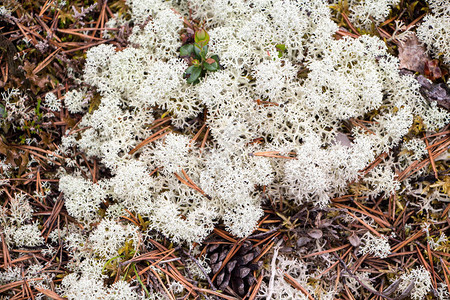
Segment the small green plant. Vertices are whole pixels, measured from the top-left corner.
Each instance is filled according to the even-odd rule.
[[[195,84],[199,82],[199,78],[201,78],[208,71],[216,71],[220,68],[219,61],[219,57],[216,55],[207,56],[208,52],[208,43],[210,39],[209,35],[204,29],[196,30],[194,37],[194,43],[183,45],[180,49],[180,56],[188,59],[190,66],[186,70],[183,77],[187,79],[187,82]]]
[[[283,44],[278,44],[274,47],[277,49],[278,53],[278,57],[281,58],[286,51],[286,46]]]

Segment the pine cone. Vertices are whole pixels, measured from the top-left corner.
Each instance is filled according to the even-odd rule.
[[[231,284],[232,290],[241,296],[244,296],[252,285],[256,280],[252,271],[257,270],[262,266],[263,261],[251,262],[260,254],[260,248],[258,247],[252,248],[252,244],[250,241],[246,241],[241,247],[222,269],[216,278],[216,283],[219,289],[224,290]],[[211,270],[212,275],[216,274],[220,269],[226,257],[231,249],[231,245],[218,244],[210,245],[207,250],[210,261]]]

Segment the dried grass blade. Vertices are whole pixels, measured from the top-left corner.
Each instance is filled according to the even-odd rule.
[[[69,50],[62,51],[62,53],[66,53],[65,54],[74,52],[86,49],[87,48],[93,47],[107,42],[110,42],[114,39],[109,39],[107,40],[103,40],[96,43],[90,43],[84,46]]]
[[[162,280],[156,271],[152,268],[150,268],[150,270],[155,276],[158,280],[168,296],[171,300],[175,300],[175,299],[169,291],[165,286]],[[167,272],[167,271],[160,267],[156,265],[160,270],[163,270]]]
[[[342,36],[349,36],[353,38],[359,38],[359,36],[355,34],[345,31],[341,30],[337,30],[336,33]]]
[[[441,257],[439,257],[441,264],[443,268],[444,278],[445,276],[445,282],[446,282],[449,293],[450,293],[450,281],[448,277],[449,275],[450,277],[450,271],[448,267],[446,265],[444,261]]]
[[[11,266],[11,259],[10,254],[8,250],[6,241],[4,237],[3,233],[0,233],[0,237],[2,242],[2,251],[4,263],[2,267],[3,268],[7,269],[8,268]]]
[[[194,287],[193,289],[199,292],[201,292],[211,294],[219,297],[224,299],[231,300],[238,300],[240,299],[230,296],[228,296],[218,292],[210,290],[207,289]]]
[[[189,143],[190,145],[196,141],[205,127],[206,127],[206,123],[205,122],[196,134],[190,141]]]
[[[319,255],[323,254],[328,253],[334,252],[345,248],[349,246],[350,246],[349,242],[348,244],[331,249],[317,252],[313,253],[300,257],[300,259],[302,259]]]
[[[376,235],[376,236],[381,237],[381,234],[379,233],[369,225],[367,224],[355,215],[347,211],[344,211],[348,214],[354,218],[370,231]]]
[[[376,216],[373,215],[367,212],[341,204],[337,203],[334,203],[333,205],[340,208],[345,209],[354,210],[352,211],[358,212],[365,215],[370,217],[381,226],[385,228],[391,226],[389,223]]]
[[[287,273],[283,272],[285,279],[285,280],[295,288],[296,288],[299,290],[309,298],[307,299],[313,300],[315,300],[314,299],[309,292],[296,281],[292,276]]]
[[[258,292],[262,282],[263,276],[263,274],[261,274],[258,279],[248,300],[254,300],[256,298],[257,292]]]
[[[214,228],[213,231],[215,233],[226,240],[231,241],[229,242],[236,243],[237,241],[237,240],[228,235],[226,232],[220,229],[216,228]]]
[[[74,35],[83,38],[83,39],[92,40],[104,41],[104,39],[103,38],[99,38],[87,35],[80,33],[77,32],[69,29],[57,29],[57,32],[59,32]]]
[[[127,154],[131,155],[134,154],[134,153],[147,144],[148,144],[160,138],[161,138],[171,132],[169,131],[162,133],[164,131],[170,127],[171,126],[167,126],[152,135],[151,136],[140,143],[133,149]]]
[[[2,293],[16,287],[20,286],[24,284],[24,280],[20,280],[20,281],[13,282],[0,286],[0,293]],[[28,281],[34,281],[43,280],[43,278],[35,278],[31,279],[28,279]]]
[[[432,168],[434,172],[435,178],[438,179],[438,174],[435,163],[432,153],[431,149],[429,148],[429,144],[427,139],[425,139],[426,148],[428,153],[430,162],[431,162]]]
[[[209,126],[207,129],[201,145],[200,148],[200,153],[204,147],[206,143],[206,141],[210,131],[210,130]]]
[[[416,233],[412,236],[406,240],[402,242],[393,248],[391,250],[392,253],[394,253],[396,252],[412,241],[416,240],[418,238],[424,234],[424,233],[421,229],[420,231]]]
[[[60,47],[53,52],[43,61],[33,70],[33,74],[36,74],[43,69],[52,61],[55,56],[61,49],[61,47]]]
[[[61,297],[56,293],[50,290],[42,288],[35,286],[34,288],[41,293],[50,298],[56,300],[66,300],[66,298]]]

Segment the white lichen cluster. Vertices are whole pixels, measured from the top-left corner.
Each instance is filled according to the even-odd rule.
[[[424,18],[422,23],[417,29],[417,35],[420,41],[426,44],[428,51],[433,54],[435,58],[442,56],[445,63],[450,63],[450,45],[449,41],[450,37],[450,3],[446,0],[427,0],[429,7],[431,10],[431,14],[427,14]]]
[[[30,198],[25,193],[18,192],[13,195],[7,195],[3,194],[2,197],[9,198],[9,207],[2,207],[0,210],[0,228],[6,242],[9,246],[28,247],[40,246],[44,244],[44,240],[38,227],[38,223],[32,221],[32,214],[33,210],[29,202]]]
[[[411,291],[411,299],[416,300],[425,299],[425,297],[430,291],[432,287],[432,284],[430,272],[422,266],[416,268],[411,271],[404,274],[400,277],[400,283],[398,287],[398,293],[400,294],[407,290],[410,285],[414,285]]]
[[[382,235],[380,237],[374,236],[369,230],[361,239],[361,245],[359,249],[359,252],[364,255],[366,254],[370,254],[376,257],[382,258],[386,258],[391,252],[391,248],[388,242],[388,238]]]
[[[268,285],[265,281],[263,281],[256,299],[271,299],[278,300],[291,299],[306,300],[310,299],[304,291],[307,291],[307,293],[315,299],[328,300],[335,299],[336,295],[336,291],[330,286],[323,287],[321,284],[311,284],[312,280],[314,280],[314,276],[319,274],[313,274],[307,264],[294,258],[290,258],[286,256],[280,255],[272,262],[272,272],[267,274]],[[293,284],[302,286],[303,291],[296,287]]]
[[[0,274],[0,283],[2,286],[23,280],[26,280],[29,287],[33,288],[37,288],[50,289],[53,284],[53,279],[55,278],[55,274],[45,272],[45,267],[38,263],[29,265],[27,268],[23,268],[22,266],[2,267]],[[42,293],[38,292],[37,294],[34,294],[34,298],[39,300],[48,298]],[[4,297],[7,298],[7,296]]]
[[[396,6],[401,0],[350,0],[345,2],[348,3],[349,11],[350,12],[349,17],[352,22],[356,27],[366,29],[370,29],[372,24],[377,25],[386,20],[392,8]],[[333,1],[334,4],[344,1]]]
[[[64,101],[65,105],[70,113],[78,113],[83,112],[84,108],[86,108],[88,103],[87,98],[84,92],[85,91],[72,90],[68,92],[67,92],[64,98]]]
[[[430,121],[433,111],[419,94],[417,81],[411,76],[401,76],[398,72],[398,60],[387,53],[385,43],[376,37],[363,36],[357,39],[335,39],[332,34],[338,29],[330,18],[330,11],[325,1],[234,1],[231,5],[226,1],[189,1],[195,18],[203,19],[211,38],[210,51],[219,55],[223,69],[209,74],[195,86],[188,84],[182,77],[187,64],[179,58],[177,50],[181,45],[179,34],[184,25],[181,15],[188,11],[187,3],[183,2],[173,10],[167,1],[129,1],[134,20],[141,23],[151,14],[151,20],[143,27],[135,26],[129,39],[131,46],[119,51],[112,45],[101,45],[88,50],[83,81],[95,87],[102,97],[98,109],[85,115],[79,126],[84,129],[77,138],[70,134],[63,139],[63,147],[69,155],[75,145],[89,156],[98,157],[111,172],[112,178],[94,183],[86,181],[78,174],[62,174],[60,188],[64,193],[69,214],[86,224],[98,221],[98,208],[105,198],[150,220],[150,229],[156,229],[175,241],[201,242],[221,218],[234,236],[243,237],[251,233],[262,214],[260,206],[262,198],[257,186],[266,186],[267,194],[278,198],[280,193],[297,203],[312,202],[325,207],[331,197],[344,193],[347,183],[358,178],[359,172],[378,155],[397,145],[408,131],[415,114]],[[177,131],[141,148],[136,154],[130,155],[130,151],[153,133],[149,128],[155,119],[155,106],[168,112]],[[392,170],[381,165],[367,177],[378,193],[390,193],[398,188]],[[201,150],[192,140],[196,132],[190,122],[206,109],[206,121],[212,140]],[[357,119],[377,109],[372,122],[346,133],[352,140],[345,145],[338,141],[343,122],[351,118]],[[66,97],[73,111],[78,112],[83,106],[81,93],[70,92]],[[276,151],[281,155],[295,154],[296,159],[282,159],[252,156],[253,152]],[[179,181],[186,175],[204,194]],[[279,55],[276,44],[283,44],[287,49]],[[263,105],[257,101],[270,101],[272,105]],[[262,144],[255,143],[255,139],[263,140]]]
[[[120,280],[108,287],[104,286],[102,283],[106,276],[102,274],[102,269],[104,265],[105,261],[100,261],[91,259],[87,259],[81,262],[79,268],[83,271],[79,272],[73,272],[63,278],[61,285],[58,285],[57,292],[63,295],[69,299],[87,299],[122,300],[133,300],[144,299],[142,296],[138,295],[128,282]]]
[[[121,262],[124,255],[125,247],[137,254],[139,246],[142,242],[142,238],[135,225],[123,224],[116,220],[104,218],[93,231],[87,234],[78,227],[74,225],[69,227],[64,230],[54,230],[49,237],[53,242],[60,240],[64,242],[65,249],[71,252],[71,259],[67,268],[72,272],[64,277],[60,285],[58,285],[56,290],[58,294],[63,295],[69,299],[144,299],[143,295],[137,293],[133,287],[137,282],[127,282],[120,280],[111,285],[105,284],[105,280],[109,277],[104,273],[107,268],[119,267],[116,265]]]
[[[13,130],[20,129],[25,125],[31,123],[34,117],[36,117],[36,111],[40,111],[35,107],[31,107],[29,97],[22,91],[16,88],[12,88],[0,93],[1,100],[0,125],[9,127]],[[47,122],[48,117],[52,115],[51,113],[44,113],[42,117]],[[35,130],[35,127],[30,126],[29,130]],[[52,100],[54,100],[51,95]]]
[[[70,174],[61,169],[59,186],[69,215],[92,231],[87,234],[73,228],[62,236],[66,247],[73,256],[72,273],[64,278],[59,291],[70,299],[81,299],[89,294],[102,299],[136,299],[128,284],[120,281],[109,288],[102,284],[102,268],[130,239],[135,250],[148,233],[121,223],[116,219],[127,210],[149,221],[147,231],[156,230],[176,242],[201,243],[220,220],[230,233],[238,237],[250,236],[263,213],[261,203],[265,197],[286,198],[296,205],[309,202],[321,207],[326,206],[332,197],[345,194],[348,182],[358,180],[361,171],[379,155],[398,145],[407,133],[416,114],[432,131],[450,118],[439,108],[429,106],[419,92],[419,85],[413,76],[398,74],[398,59],[388,54],[386,44],[377,37],[363,36],[357,39],[333,37],[338,27],[331,19],[328,1],[286,1],[203,0],[183,1],[173,7],[170,2],[154,0],[129,0],[132,20],[141,26],[135,26],[127,48],[121,50],[106,44],[91,48],[87,53],[84,81],[100,94],[100,104],[83,118],[76,133],[66,132],[61,149],[70,157],[80,151],[98,159],[111,176],[94,181],[84,179],[80,170]],[[179,57],[180,31],[184,28],[182,16],[189,13],[203,21],[211,38],[210,51],[218,55],[223,69],[206,75],[197,85],[189,85],[182,76],[188,64]],[[399,188],[391,165],[388,159],[368,174],[366,182],[374,188],[368,195],[384,193],[388,195]],[[365,25],[369,16],[381,21],[387,14],[388,8],[399,1],[383,1],[383,6],[372,13],[373,1],[360,1],[352,9]],[[156,132],[150,129],[162,114],[170,116],[174,130],[157,141],[147,144],[134,153],[133,149]],[[388,240],[369,236],[363,239],[362,252],[385,258],[390,252]],[[283,271],[288,272],[302,284],[308,285],[303,265],[279,261],[277,277],[282,285]],[[69,91],[63,100],[71,113],[86,111],[85,91]],[[193,139],[199,128],[197,121],[203,112],[210,138],[201,149]],[[278,299],[288,296],[302,300],[305,294],[291,289],[288,294],[280,288]],[[282,158],[258,157],[257,152],[278,153]],[[350,132],[345,132],[343,124],[350,119],[356,124]],[[358,123],[368,113],[372,116],[372,122]],[[99,213],[104,204],[110,204],[105,217]],[[276,44],[285,46],[286,51],[277,51]],[[80,167],[85,174],[90,170]]]
[[[411,155],[410,156],[412,160],[418,160],[420,159],[427,153],[426,146],[425,142],[423,140],[416,138],[414,138],[405,143],[404,144],[404,148],[409,151]]]

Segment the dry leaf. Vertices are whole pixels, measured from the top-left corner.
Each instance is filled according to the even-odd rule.
[[[353,144],[350,140],[347,135],[341,132],[338,132],[336,135],[335,139],[336,140],[331,143],[335,144],[339,143],[340,144],[347,147],[352,147],[353,145]]]
[[[29,81],[35,82],[39,80],[39,78],[33,71],[35,68],[35,64],[33,63],[31,63],[27,60],[24,62],[23,69],[25,72],[25,78],[31,80]]]
[[[399,56],[400,64],[400,68],[411,70],[423,74],[425,67],[425,63],[429,60],[424,47],[418,40],[416,35],[413,32],[404,39],[398,43]]]
[[[421,86],[421,91],[425,96],[426,99],[431,102],[436,101],[440,107],[445,109],[450,110],[450,91],[447,85],[443,83],[434,83],[425,78],[425,77],[421,75],[417,77],[417,80]]]
[[[348,239],[350,243],[353,247],[357,247],[359,246],[361,242],[358,236],[353,232],[351,236],[348,237]]]
[[[300,247],[304,246],[305,245],[311,241],[311,239],[307,237],[300,237],[297,241],[297,246]]]
[[[21,154],[20,155],[20,161],[18,174],[19,176],[23,174],[27,169],[29,160],[29,152],[27,151]]]
[[[435,60],[437,59],[433,60],[429,60],[425,63],[424,74],[426,76],[431,80],[434,80],[442,77],[448,73],[446,72],[439,67],[439,60]]]
[[[308,234],[309,236],[315,239],[318,239],[322,237],[323,236],[323,232],[319,229],[313,229],[308,232]]]
[[[3,141],[3,137],[0,137],[0,154],[2,154],[6,156],[6,158],[5,163],[10,164],[14,167],[18,166],[17,165],[15,159],[19,158],[19,154],[18,154],[16,149],[13,148],[8,145]]]

